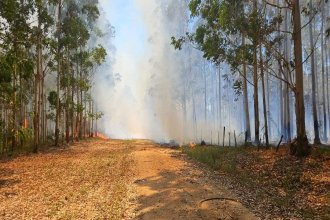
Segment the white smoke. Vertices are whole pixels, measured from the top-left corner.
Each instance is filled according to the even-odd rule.
[[[120,80],[116,80],[112,77],[114,84],[111,85],[109,80],[104,80],[105,73],[101,73],[101,77],[97,78],[96,98],[100,110],[104,112],[103,124],[105,133],[112,137],[121,138],[147,138],[157,140],[181,139],[183,129],[181,123],[182,121],[179,116],[178,106],[176,106],[173,97],[173,82],[177,81],[178,65],[174,55],[176,53],[170,44],[170,39],[171,35],[164,25],[166,23],[159,7],[158,1],[154,0],[140,1],[138,0],[134,2],[136,17],[132,18],[138,23],[140,18],[145,30],[145,35],[133,31],[135,30],[127,30],[127,43],[116,53],[116,62],[114,63],[112,71],[106,70],[114,76],[117,72],[120,76]],[[142,48],[139,53],[133,52],[137,49],[131,49],[138,46]],[[133,38],[140,34],[139,43],[141,45],[136,45],[137,40]]]
[[[201,53],[190,47],[186,47],[181,51],[175,51],[171,43],[171,36],[183,36],[188,29],[187,4],[185,0],[134,0],[132,5],[122,11],[124,17],[137,26],[124,26],[116,27],[124,39],[116,39],[120,44],[117,49],[116,60],[111,69],[104,68],[99,72],[99,76],[96,80],[96,97],[99,108],[105,115],[102,121],[104,132],[112,138],[145,138],[160,141],[174,140],[181,142],[206,140],[215,143],[221,138],[222,144],[222,126],[226,126],[226,132],[232,132],[236,129],[237,137],[242,129],[242,114],[237,114],[241,109],[241,101],[234,102],[235,96],[229,84],[221,93],[223,103],[220,110],[218,106],[217,95],[219,94],[216,68],[209,62],[203,60]],[[204,92],[207,93],[207,105],[205,106]],[[218,116],[219,110],[222,112],[222,120]],[[207,83],[205,90],[204,79]],[[107,75],[110,80],[105,80]],[[232,80],[231,74],[228,80]],[[228,137],[226,137],[226,143],[228,143]],[[117,73],[121,77],[116,77]],[[227,69],[226,65],[223,70]]]
[[[114,39],[107,39],[101,43],[106,45],[110,56],[108,62],[99,70],[95,79],[95,86],[94,97],[97,101],[98,109],[105,114],[102,120],[102,126],[105,133],[114,138],[145,138],[160,141],[167,141],[173,139],[181,142],[206,140],[208,142],[218,143],[222,144],[223,128],[226,127],[225,144],[229,144],[229,135],[231,139],[231,146],[234,142],[233,135],[235,131],[238,143],[244,141],[244,134],[245,130],[242,97],[236,95],[233,86],[234,81],[241,78],[238,74],[232,74],[229,67],[225,64],[221,64],[220,91],[218,67],[202,58],[202,53],[189,46],[185,46],[182,51],[175,51],[170,43],[172,36],[182,36],[195,26],[196,20],[188,22],[189,18],[187,14],[187,0],[100,0],[101,5],[106,8],[116,5],[115,16],[116,31],[120,34]],[[279,100],[279,82],[276,78],[269,76],[266,83],[269,94],[268,112],[270,139],[277,142],[281,134],[281,118]],[[252,137],[254,136],[253,86],[248,84],[249,111]],[[313,137],[310,100],[306,100],[306,114],[309,136]],[[259,110],[261,139],[263,138],[264,126],[262,107],[261,84],[259,84]],[[291,133],[295,134],[293,97],[291,97]],[[306,79],[305,94],[310,93],[310,82]],[[252,82],[252,74],[251,69],[248,73],[248,79]],[[101,30],[108,25],[103,23],[99,25]],[[118,48],[114,50],[113,44]]]

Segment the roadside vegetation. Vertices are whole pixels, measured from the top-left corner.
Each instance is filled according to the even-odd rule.
[[[106,61],[108,51],[99,43],[113,36],[111,27],[106,30],[99,30],[98,22],[102,19],[102,13],[99,9],[100,5],[97,1],[55,0],[30,0],[24,1],[2,0],[0,4],[0,156],[12,155],[22,151],[32,151],[36,153],[44,146],[70,144],[81,139],[97,135],[97,120],[103,116],[98,110],[92,94],[94,77]]]
[[[281,216],[286,218],[295,217],[307,219],[330,219],[330,150],[321,148],[313,148],[310,158],[299,158],[291,156],[287,153],[289,148],[281,148],[278,152],[274,149],[266,150],[263,149],[259,150],[249,147],[237,147],[197,146],[195,147],[183,147],[183,152],[187,154],[192,159],[205,164],[216,171],[221,175],[220,179],[224,177],[230,179],[230,184],[233,185],[233,190],[237,192],[249,208],[262,210],[265,212],[271,212],[273,216]]]

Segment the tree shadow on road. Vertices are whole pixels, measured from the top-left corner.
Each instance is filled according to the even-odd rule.
[[[161,172],[155,176],[135,181],[141,194],[138,198],[138,205],[136,208],[138,211],[137,219],[145,220],[150,219],[187,219],[191,220],[200,219],[253,219],[252,214],[247,211],[242,205],[242,204],[235,200],[227,190],[222,190],[215,188],[205,177],[205,180],[192,175],[185,170],[177,172],[169,171]],[[202,206],[202,202],[210,199],[210,203],[204,203]]]

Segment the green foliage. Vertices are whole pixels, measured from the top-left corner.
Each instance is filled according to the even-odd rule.
[[[107,53],[105,49],[102,45],[99,44],[98,47],[94,48],[93,53],[92,51],[93,60],[99,65],[101,65],[104,61],[105,63],[105,59],[107,55]]]
[[[174,47],[176,49],[181,50],[182,48],[183,43],[185,43],[186,39],[183,37],[182,37],[178,39],[174,38],[176,37],[171,37],[171,43]]]
[[[241,80],[236,80],[234,83],[233,87],[237,96],[241,95],[243,86],[243,84]],[[237,101],[237,100],[238,99],[234,100]]]
[[[51,108],[55,109],[56,108],[57,100],[57,95],[56,91],[51,91],[48,96],[47,99],[49,103]]]
[[[33,135],[33,130],[29,128],[20,127],[22,128],[19,129],[17,134],[19,139],[21,139],[25,142],[32,139]]]
[[[267,45],[273,45],[282,39],[273,34],[277,29],[278,25],[282,23],[282,17],[278,15],[265,19],[264,14],[257,10],[251,9],[251,6],[243,0],[224,0],[220,1],[214,0],[210,1],[190,0],[189,8],[192,18],[198,18],[197,28],[191,33],[186,33],[186,35],[179,38],[171,37],[171,43],[175,49],[182,49],[183,44],[190,42],[203,52],[204,58],[211,61],[216,64],[223,62],[227,62],[230,66],[233,74],[239,72],[239,68],[244,62],[250,66],[253,61],[252,54],[253,48],[262,43],[267,43]],[[239,95],[241,87],[238,81],[234,84],[234,88]],[[251,44],[242,45],[242,37],[244,37],[250,40],[245,41]]]
[[[63,22],[63,32],[64,36],[62,39],[62,46],[65,46],[71,49],[80,48],[78,47],[84,46],[86,45],[88,38],[89,40],[90,35],[84,23],[81,18],[77,17],[66,17]]]
[[[41,122],[43,116],[42,112],[47,112],[46,119],[55,121],[56,117],[63,118],[61,114],[66,113],[72,115],[89,111],[83,106],[89,106],[84,98],[91,87],[92,75],[95,71],[94,67],[100,65],[105,61],[107,54],[106,49],[100,45],[95,48],[87,44],[91,37],[95,38],[104,36],[104,33],[93,33],[98,29],[95,24],[100,15],[97,1],[59,0],[28,0],[22,1],[14,0],[0,0],[0,104],[7,116],[6,120],[0,122],[5,124],[0,136],[7,134],[6,141],[7,145],[23,145],[18,141],[33,138],[33,130],[29,130],[22,127],[33,125],[22,125],[22,120],[32,121],[36,118],[39,122],[39,126],[43,126]],[[48,91],[45,76],[51,73],[57,73],[59,77],[59,91]],[[42,102],[34,97],[42,97],[46,92],[49,108],[45,107]],[[26,109],[31,109],[32,114],[25,115]],[[14,135],[17,139],[16,143],[10,140]],[[41,110],[36,110],[39,104]],[[56,106],[59,100],[61,105]],[[58,131],[63,135],[63,131]]]
[[[35,66],[34,62],[30,57],[19,62],[17,66],[18,70],[21,74],[22,78],[26,80],[30,79],[33,75],[34,71],[34,66]]]
[[[83,91],[88,91],[91,87],[88,81],[81,79],[79,81],[78,79],[78,84],[79,88]]]
[[[9,64],[4,56],[0,56],[0,84],[6,83],[10,83],[11,82],[12,72],[11,74],[12,68],[11,70],[10,64]]]
[[[84,106],[80,104],[77,104],[75,110],[76,108],[76,112],[79,113],[83,112],[84,110]]]
[[[101,119],[104,115],[104,113],[103,112],[99,112],[95,114],[95,118],[96,120]]]
[[[199,10],[200,12],[199,8],[202,1],[200,0],[191,0],[189,4],[189,8],[191,12],[192,17],[193,16],[198,16],[199,14]]]
[[[29,36],[30,28],[29,24],[27,22],[31,14],[33,9],[33,5],[32,1],[25,1],[21,3],[18,1],[7,0],[3,0],[1,1],[0,2],[0,16],[5,22],[7,27],[6,30],[6,39],[4,39],[5,43],[13,43],[12,39],[16,39],[18,41],[23,40],[21,41],[25,41],[27,40]]]
[[[89,112],[88,115],[89,118],[97,120],[102,118],[104,115],[104,113],[102,112],[93,113]]]
[[[87,4],[82,7],[82,13],[87,15],[89,21],[92,22],[94,21],[99,17],[100,13],[97,6],[93,4]]]
[[[245,148],[243,147],[236,148],[230,147],[214,147],[210,146],[204,147],[197,146],[196,148],[191,148],[187,147],[183,148],[184,153],[185,153],[190,157],[200,162],[205,163],[211,167],[215,169],[218,169],[229,173],[233,173],[237,172],[236,163],[238,158],[237,155],[243,155],[247,152]]]

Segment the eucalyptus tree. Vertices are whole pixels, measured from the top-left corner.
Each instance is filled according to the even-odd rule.
[[[201,17],[204,21],[196,30],[194,33],[190,33],[186,36],[178,39],[172,38],[172,43],[175,48],[181,49],[181,45],[188,41],[195,43],[204,54],[205,58],[214,62],[217,64],[221,62],[227,62],[231,67],[232,71],[241,74],[241,81],[234,83],[235,87],[241,89],[243,84],[244,106],[245,118],[249,120],[249,113],[247,95],[247,83],[252,84],[254,89],[255,135],[255,142],[259,144],[259,123],[258,74],[258,65],[257,50],[258,46],[266,41],[269,44],[273,44],[273,39],[269,40],[267,37],[276,30],[276,25],[282,20],[277,17],[270,18],[266,23],[264,18],[259,12],[257,1],[253,1],[251,5],[242,0],[232,1],[208,1],[192,0],[189,5],[189,9],[193,17]],[[249,81],[247,76],[246,65],[253,67],[253,82]],[[238,44],[234,39],[238,39],[239,37],[243,38],[242,43]],[[249,139],[249,127],[246,128],[247,139]],[[244,123],[248,126],[250,123]]]
[[[218,65],[222,62],[226,61],[232,63],[233,69],[238,70],[238,65],[235,61],[234,52],[240,52],[240,57],[245,57],[246,53],[242,46],[236,48],[232,42],[233,37],[238,33],[239,27],[235,25],[238,19],[243,21],[244,16],[240,13],[236,13],[238,4],[242,4],[242,2],[235,1],[234,5],[224,1],[223,2],[217,1],[205,1],[192,0],[189,4],[189,9],[192,17],[201,18],[203,22],[197,25],[195,33],[190,33],[185,36],[178,39],[172,37],[172,44],[177,49],[182,49],[182,44],[189,41],[198,46],[196,47],[204,53],[204,57]],[[245,113],[245,118],[249,121],[248,101],[245,101],[245,107],[247,107]],[[250,127],[246,127],[246,131],[247,139],[250,140]],[[244,89],[244,100],[247,100],[247,90]],[[237,20],[231,19],[232,18],[237,18]],[[247,80],[246,75],[244,80]],[[246,70],[244,67],[242,71]]]
[[[292,13],[292,24],[293,28],[292,32],[286,30],[281,32],[287,35],[288,33],[292,38],[294,51],[293,58],[284,55],[277,48],[270,45],[266,44],[267,49],[270,50],[272,55],[278,60],[279,64],[280,71],[282,72],[281,76],[276,77],[287,85],[294,94],[295,100],[296,132],[297,133],[295,142],[291,144],[291,153],[300,156],[305,156],[309,154],[310,148],[308,143],[308,139],[306,134],[305,115],[304,87],[304,79],[303,66],[305,62],[302,57],[302,29],[308,25],[301,26],[301,6],[299,0],[291,0],[275,4],[268,2],[266,4],[276,8],[288,10]]]
[[[33,59],[29,50],[31,48],[31,44],[29,40],[31,36],[31,28],[28,22],[33,10],[33,2],[31,1],[18,2],[18,1],[5,0],[0,2],[1,38],[1,64],[3,71],[2,73],[4,76],[1,83],[1,88],[4,99],[3,99],[5,106],[11,110],[10,115],[11,119],[6,122],[8,122],[7,133],[11,140],[11,150],[13,151],[17,145],[18,137],[25,131],[23,114],[21,110],[22,105],[26,105],[26,94],[25,90],[28,90],[27,82],[30,81],[33,73]]]
[[[301,19],[300,0],[292,0],[289,6],[292,10],[293,22],[293,35],[292,33],[294,43],[295,71],[295,86],[294,90],[296,102],[296,116],[297,138],[297,146],[293,146],[291,153],[300,156],[304,156],[309,154],[309,150],[308,139],[306,134],[305,117],[304,89],[303,72],[302,47],[302,41],[301,30],[302,26],[301,23]]]
[[[81,9],[75,1],[70,1],[67,7],[67,12],[62,24],[63,30],[63,46],[66,52],[67,66],[66,70],[67,70],[66,74],[63,74],[63,89],[68,89],[69,85],[71,85],[72,94],[71,101],[71,109],[72,113],[71,118],[71,126],[74,127],[73,112],[76,111],[75,120],[76,118],[75,129],[74,133],[78,140],[78,133],[80,137],[81,114],[83,110],[82,107],[82,92],[79,90],[82,84],[82,74],[81,67],[82,63],[81,60],[84,56],[84,52],[83,49],[86,45],[90,35],[80,15]],[[66,104],[65,106],[67,113],[69,110],[69,101],[67,96]],[[76,96],[76,103],[74,103],[74,96]],[[68,128],[68,121],[66,121]],[[75,68],[71,67],[75,65]],[[69,135],[67,130],[67,136]],[[68,142],[68,136],[67,139]]]
[[[281,81],[280,80],[281,86],[283,89],[281,99],[282,106],[283,112],[281,110],[281,114],[283,115],[282,129],[282,133],[284,137],[287,142],[291,142],[291,130],[292,130],[291,126],[290,105],[290,89],[288,84]],[[291,60],[291,49],[290,38],[291,38],[287,33],[286,35],[282,37],[284,38],[283,43],[279,42],[283,47],[284,58],[287,62]],[[285,8],[284,11],[284,30],[285,32],[289,32],[289,23],[291,19],[290,15],[291,15],[289,9]],[[283,78],[289,79],[291,72],[289,67],[287,64],[287,68],[283,68],[284,71],[282,72],[283,76]],[[281,14],[283,10],[279,10]]]
[[[94,43],[88,44],[91,34],[94,30],[99,14],[97,1],[80,1],[81,5],[75,0],[28,0],[24,1],[14,0],[5,0],[0,2],[0,126],[0,141],[1,153],[8,151],[7,146],[11,146],[11,152],[23,146],[32,146],[33,151],[37,152],[41,144],[47,142],[47,119],[55,120],[55,145],[59,147],[60,139],[60,130],[64,121],[66,136],[69,136],[68,126],[70,121],[69,111],[84,111],[85,119],[87,115],[87,105],[83,98],[91,87],[90,81],[96,66],[101,65],[105,60],[106,52],[103,47]],[[51,72],[56,72],[56,91],[51,91],[48,96],[48,104],[47,106],[45,92],[52,89],[52,80],[46,75]],[[76,88],[75,93],[70,97],[70,88]],[[82,113],[79,112],[80,124],[83,119]],[[55,19],[50,15],[56,13]],[[79,68],[76,72],[74,65]],[[62,112],[66,113],[62,119]],[[76,131],[72,130],[71,136]],[[79,125],[80,130],[82,125]]]
[[[56,41],[56,46],[55,44],[56,50],[56,56],[55,54],[57,64],[56,69],[57,73],[56,82],[56,104],[55,123],[55,146],[59,146],[60,124],[60,112],[61,114],[60,105],[60,87],[61,67],[61,53],[62,49],[61,45],[62,27],[62,11],[63,5],[62,0],[54,0],[53,4],[57,4],[57,19],[55,35]]]
[[[284,30],[285,34],[290,34],[294,43],[294,61],[292,61],[290,57],[285,57],[278,48],[274,47],[274,43],[282,40],[281,36],[274,39],[274,41],[267,42],[265,39],[261,39],[261,42],[265,45],[266,49],[270,52],[272,56],[278,60],[280,69],[282,76],[275,74],[273,76],[284,82],[293,92],[295,97],[295,103],[296,126],[297,132],[296,143],[291,144],[291,153],[298,156],[305,156],[309,154],[310,148],[308,144],[308,139],[306,134],[305,115],[304,86],[304,81],[303,66],[304,62],[302,59],[302,29],[307,25],[301,26],[301,8],[299,0],[292,0],[290,1],[286,1],[279,4],[274,4],[266,1],[266,5],[277,8],[282,9],[286,9],[291,11],[292,16],[292,20],[293,32],[285,31]],[[274,18],[277,23],[282,23],[282,17],[276,18],[276,15]],[[295,72],[295,75],[293,76],[292,72]],[[290,73],[286,74],[285,72]]]
[[[36,51],[35,60],[36,69],[34,78],[34,116],[33,120],[34,134],[34,152],[37,152],[38,150],[41,132],[40,129],[41,121],[40,123],[40,118],[43,107],[44,97],[43,92],[44,94],[44,70],[43,51],[49,30],[53,24],[53,20],[48,13],[47,4],[48,2],[44,0],[35,0],[34,3],[37,15],[37,25],[33,27],[33,37],[32,41],[35,45]]]
[[[328,46],[330,38],[330,12],[329,14],[330,8],[330,2],[329,0],[325,0],[324,9],[324,13],[322,17],[322,18],[324,22],[324,41],[325,65],[326,63],[325,68],[326,82],[325,80],[326,86],[326,91],[327,97],[326,95],[327,101],[327,108],[329,124],[330,126],[330,117],[329,119],[330,113],[330,100],[329,81],[329,57],[330,51],[328,51]]]
[[[183,43],[190,41],[196,44],[200,50],[204,52],[204,57],[216,63],[223,61],[227,62],[231,66],[232,70],[241,74],[247,82],[251,83],[245,73],[241,73],[239,66],[243,64],[243,71],[246,60],[247,65],[253,67],[254,105],[255,115],[255,138],[257,143],[259,130],[258,109],[258,99],[256,98],[258,93],[258,75],[257,48],[260,47],[260,58],[263,56],[263,49],[268,53],[271,58],[275,59],[278,63],[280,74],[276,73],[270,61],[264,62],[260,59],[260,70],[262,72],[266,69],[268,74],[283,82],[294,94],[296,104],[295,108],[297,135],[296,144],[292,144],[292,154],[299,155],[307,155],[309,152],[308,140],[306,135],[305,114],[303,71],[302,48],[302,39],[301,35],[302,29],[307,25],[301,26],[301,8],[299,0],[294,0],[282,2],[256,1],[242,1],[238,0],[232,1],[213,1],[191,0],[189,6],[192,17],[197,17],[202,19],[203,23],[197,27],[196,31],[178,39],[172,37],[172,43],[176,49],[181,49]],[[292,15],[292,33],[286,26],[286,31],[279,30],[280,24],[284,21],[281,13],[265,16],[264,11],[269,7],[276,8],[279,10],[288,10]],[[284,53],[276,45],[289,33],[294,41],[294,57],[292,60],[288,50]],[[233,39],[243,35],[242,44],[238,44]],[[235,83],[235,87],[240,87],[241,83]],[[264,105],[264,116],[266,111]]]
[[[322,82],[322,94],[323,114],[323,139],[326,143],[328,139],[327,134],[327,115],[326,98],[327,100],[326,94],[326,85],[328,85],[327,80],[328,82],[328,77],[326,77],[326,70],[327,60],[325,55],[326,51],[327,45],[325,38],[325,13],[327,8],[326,5],[326,0],[322,0],[321,7],[321,31],[320,29],[321,37],[321,56],[322,62],[321,60]],[[328,101],[329,104],[329,99]]]
[[[315,70],[315,58],[314,39],[313,22],[311,21],[315,20],[313,18],[315,14],[312,1],[309,1],[309,13],[308,11],[310,21],[309,24],[310,45],[311,51],[311,67],[312,87],[312,104],[313,114],[314,134],[314,144],[320,144],[319,130],[318,115],[317,109],[316,90],[317,74]]]
[[[251,39],[252,43],[253,65],[253,85],[254,91],[253,95],[254,99],[254,109],[255,129],[255,141],[259,146],[260,135],[259,126],[260,128],[259,111],[259,107],[258,76],[258,62],[257,53],[259,42],[261,27],[260,23],[258,19],[259,15],[258,9],[257,0],[253,0],[253,7],[251,15],[250,13],[251,19],[251,24],[253,24],[253,28],[253,32],[250,32]]]
[[[88,45],[95,23],[99,16],[97,2],[84,1],[80,2],[73,0],[57,0],[57,26],[57,30],[55,34],[57,49],[56,53],[57,63],[57,83],[55,131],[55,145],[59,145],[60,123],[62,113],[64,113],[63,118],[64,122],[65,138],[67,143],[75,138],[77,140],[83,136],[83,131],[82,127],[87,106],[83,101],[87,91],[91,88],[87,80],[93,65],[90,58],[92,55],[92,48]]]

